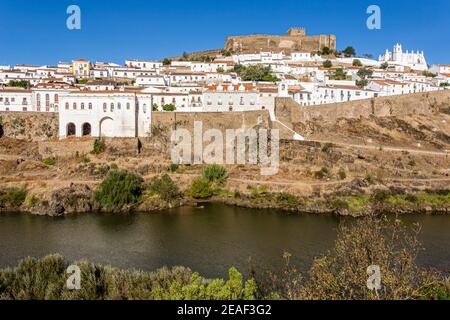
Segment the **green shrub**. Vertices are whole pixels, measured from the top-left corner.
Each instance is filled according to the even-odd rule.
[[[56,164],[56,160],[54,159],[45,159],[41,162],[44,164],[48,166],[54,166]]]
[[[167,202],[171,202],[179,197],[179,189],[173,181],[166,173],[162,175],[154,178],[153,179],[150,185],[150,189],[162,199]]]
[[[331,61],[329,60],[327,60],[323,62],[323,67],[327,68],[331,68],[333,65]]]
[[[176,172],[179,168],[179,164],[172,163],[169,167],[169,171],[172,172]]]
[[[416,161],[414,160],[410,160],[408,164],[410,164],[408,165],[413,167],[416,166]]]
[[[330,199],[326,201],[326,204],[328,208],[335,209],[349,209],[350,207],[348,203],[348,202],[343,199],[339,198],[334,198],[336,199]]]
[[[0,207],[20,207],[24,202],[26,198],[27,194],[27,190],[23,188],[6,188],[8,189],[0,190]]]
[[[220,185],[226,181],[228,177],[226,169],[222,166],[218,165],[210,165],[205,168],[204,169],[202,175],[204,179],[211,183],[215,183]]]
[[[297,203],[297,199],[292,195],[288,193],[284,192],[280,193],[281,194],[276,195],[275,200],[278,202],[285,203],[291,205],[296,205]]]
[[[406,201],[414,203],[418,201],[418,197],[415,195],[411,194],[407,194],[406,196],[405,194],[405,199]]]
[[[442,281],[445,283],[428,283],[425,287],[421,289],[421,299],[424,300],[450,300],[450,277],[449,279]]]
[[[345,170],[342,168],[340,168],[339,172],[338,170],[338,175],[341,180],[347,179],[346,178],[347,176]]]
[[[362,62],[358,59],[354,59],[352,65],[355,66],[359,67],[362,66]]]
[[[122,270],[83,261],[70,263],[80,268],[82,281],[80,290],[67,290],[66,281],[68,277],[66,271],[69,265],[60,255],[52,255],[41,259],[27,258],[19,262],[18,266],[13,269],[0,269],[0,295],[2,299],[11,300],[224,300],[254,300],[257,288],[254,279],[244,280],[242,274],[234,268],[229,268],[229,279],[213,279],[208,281],[195,272],[183,267],[163,268],[153,272],[145,272],[129,270]]]
[[[371,198],[372,202],[377,203],[382,203],[386,201],[391,195],[392,194],[388,191],[382,190],[377,190],[372,194]]]
[[[94,154],[98,154],[103,153],[106,149],[106,145],[104,140],[99,138],[96,138],[94,142],[93,149],[92,153]]]
[[[189,191],[190,195],[194,198],[202,199],[211,197],[213,194],[213,190],[212,190],[208,181],[202,178],[198,178],[193,181]]]
[[[326,167],[322,167],[320,170],[315,172],[314,175],[316,179],[322,179],[329,175],[329,169]]]
[[[111,170],[94,193],[94,201],[103,208],[113,210],[122,208],[125,206],[135,204],[140,201],[140,199],[143,189],[143,179],[139,176],[133,174],[122,170]]]
[[[322,148],[322,150],[321,148],[322,152],[327,152],[333,148],[335,146],[331,143],[325,143]]]
[[[35,195],[31,195],[33,196],[27,196],[23,204],[26,206],[31,207],[38,205],[40,203],[40,199]]]
[[[373,177],[369,174],[367,174],[364,179],[367,183],[372,184],[374,182]]]
[[[91,161],[89,157],[85,154],[83,153],[80,157],[80,161],[83,163],[89,163]]]
[[[176,111],[176,106],[172,104],[166,104],[168,105],[164,105],[163,104],[162,109],[167,112],[171,112]]]

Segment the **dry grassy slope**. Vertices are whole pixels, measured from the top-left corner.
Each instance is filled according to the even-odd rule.
[[[273,191],[280,192],[284,191],[304,196],[333,193],[354,193],[392,186],[414,190],[421,190],[425,188],[450,188],[450,156],[443,151],[450,149],[450,114],[448,108],[443,107],[437,113],[426,115],[407,115],[400,117],[376,117],[345,119],[327,123],[321,120],[314,120],[301,124],[296,124],[309,139],[322,141],[322,143],[313,142],[281,141],[280,172],[274,176],[261,176],[259,166],[228,166],[230,178],[226,187],[231,190],[238,190],[248,193],[248,186],[265,184]],[[110,139],[106,141],[107,151],[99,156],[89,154],[93,144],[93,139],[71,139],[60,141],[30,142],[2,137],[0,141],[0,188],[23,185],[43,199],[48,198],[53,190],[68,186],[72,183],[80,183],[94,186],[102,180],[107,169],[114,163],[120,167],[143,175],[148,182],[155,175],[166,172],[170,164],[169,147],[161,141],[167,141],[167,137],[156,137],[141,140],[141,154],[137,152],[137,139]],[[177,174],[172,174],[182,188],[187,188],[190,182],[201,173],[201,166],[181,167]],[[57,160],[55,166],[44,166],[41,160],[53,157]],[[373,182],[371,185],[361,185],[355,178],[365,179],[369,176]],[[324,167],[329,172],[320,178],[315,173]],[[335,146],[323,148],[327,141],[333,142]],[[340,170],[345,172],[346,178],[342,180],[339,174]]]
[[[416,149],[421,150],[450,150],[450,114],[440,112],[435,114],[406,116],[402,117],[375,117],[352,119],[341,119],[334,123],[326,122],[319,120],[308,121],[303,124],[297,124],[295,130],[302,132],[308,140],[324,140],[337,143],[360,144],[364,144],[376,146],[387,146]]]

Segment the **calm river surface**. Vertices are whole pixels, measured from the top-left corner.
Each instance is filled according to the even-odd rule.
[[[59,218],[36,216],[21,214],[0,214],[0,267],[13,266],[22,258],[28,256],[40,257],[54,253],[60,253],[71,261],[85,259],[122,268],[133,268],[151,271],[164,266],[180,265],[189,267],[207,277],[225,276],[230,266],[235,266],[245,273],[249,270],[249,258],[255,266],[267,268],[276,268],[282,265],[282,253],[286,250],[293,254],[292,261],[302,270],[308,269],[314,256],[321,255],[332,248],[340,218],[327,215],[290,215],[272,210],[260,210],[246,209],[215,204],[211,204],[201,208],[180,208],[156,214],[139,214],[123,215],[101,214],[82,214]],[[423,226],[421,239],[426,250],[419,257],[419,264],[448,270],[450,266],[450,216],[416,216],[401,217],[407,223],[419,222]]]

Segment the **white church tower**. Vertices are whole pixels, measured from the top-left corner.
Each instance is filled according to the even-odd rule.
[[[423,71],[428,70],[428,66],[425,57],[424,52],[419,53],[419,50],[415,54],[414,50],[410,53],[407,51],[403,53],[402,45],[397,43],[394,47],[392,53],[386,50],[385,54],[379,57],[379,62],[386,62],[390,64],[402,65],[410,68],[414,70]]]

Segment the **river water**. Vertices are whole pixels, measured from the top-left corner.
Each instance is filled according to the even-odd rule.
[[[234,266],[246,274],[251,264],[264,269],[278,269],[282,264],[282,255],[285,250],[292,254],[292,260],[303,272],[310,266],[313,258],[332,249],[335,239],[340,218],[329,215],[291,215],[273,210],[263,210],[247,209],[215,204],[209,204],[202,208],[179,208],[154,214],[134,214],[124,215],[102,214],[82,214],[56,218],[23,214],[0,214],[0,267],[13,266],[21,259],[27,256],[40,257],[54,253],[61,254],[71,261],[84,259],[121,268],[151,271],[164,266],[173,266],[180,265],[189,267],[207,277],[225,276],[229,267]],[[422,226],[420,238],[426,250],[420,254],[418,261],[420,265],[438,268],[444,270],[450,269],[450,216],[434,216],[414,215],[400,218],[409,223],[419,222]]]

